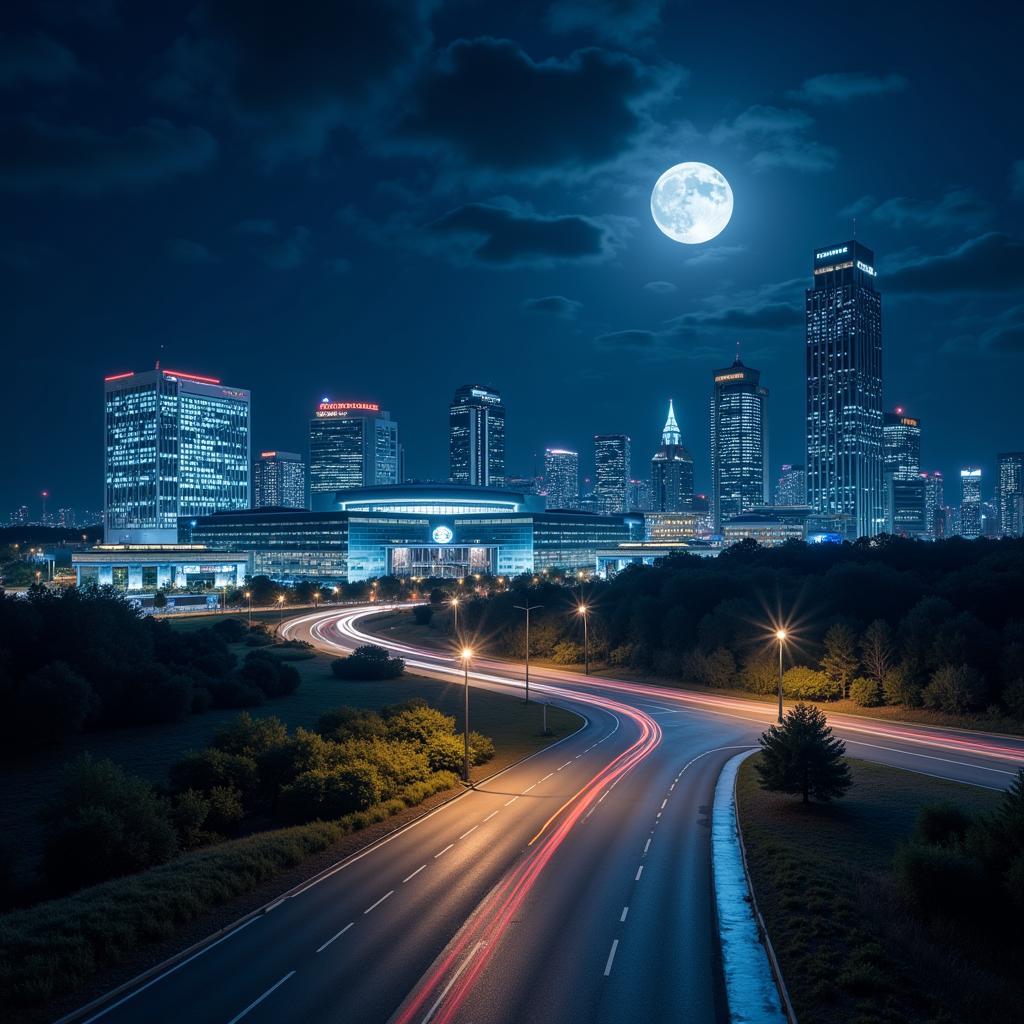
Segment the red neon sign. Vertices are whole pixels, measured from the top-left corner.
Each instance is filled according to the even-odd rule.
[[[126,372],[108,376],[103,379],[106,381],[113,381],[128,378],[134,376],[134,372]]]
[[[221,384],[220,379],[209,377],[173,370],[163,370],[163,373],[166,375],[208,384]]]
[[[380,410],[379,405],[375,403],[361,402],[323,402],[318,405],[318,411],[343,411],[352,410],[373,411],[375,412]]]

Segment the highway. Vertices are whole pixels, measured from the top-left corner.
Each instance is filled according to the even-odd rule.
[[[582,730],[489,780],[322,874],[234,932],[77,1019],[81,1021],[217,1024],[293,1021],[415,1024],[659,1020],[714,1022],[726,1019],[712,909],[708,816],[715,780],[726,759],[753,744],[775,712],[766,705],[533,666],[530,695],[575,710],[587,720]],[[851,754],[937,776],[1002,790],[1024,764],[1024,740],[834,715],[830,720]],[[361,619],[382,609],[324,609],[286,621],[284,635],[309,640],[322,650],[340,652],[368,641],[393,646],[419,674],[462,679],[462,668],[446,655],[369,636]],[[471,685],[510,692],[522,690],[522,665],[478,658],[470,668]]]

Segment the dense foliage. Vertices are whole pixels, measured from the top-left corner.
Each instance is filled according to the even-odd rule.
[[[884,537],[843,545],[791,543],[771,550],[743,541],[712,560],[683,554],[664,559],[657,566],[628,568],[612,579],[567,588],[526,576],[513,580],[509,591],[462,603],[459,626],[504,655],[523,657],[525,640],[523,597],[544,608],[532,615],[530,635],[531,654],[561,661],[582,659],[582,623],[572,610],[582,596],[589,606],[590,657],[609,665],[715,687],[738,686],[763,694],[777,686],[778,651],[773,632],[779,623],[787,626],[785,691],[794,698],[825,700],[847,697],[866,707],[884,703],[927,707],[952,714],[987,710],[1024,719],[1024,541],[1013,539],[924,543]]]
[[[240,665],[228,645],[250,633],[239,620],[222,620],[210,628],[192,631],[175,630],[168,622],[145,617],[113,589],[69,589],[59,592],[34,587],[24,598],[0,594],[0,757],[52,743],[83,730],[176,721],[208,707],[249,707],[295,690],[300,683],[297,671],[266,652],[252,651]],[[260,644],[272,642],[261,634]]]
[[[332,671],[336,678],[347,680],[376,680],[398,678],[405,672],[405,661],[399,657],[391,657],[385,648],[371,643],[357,648],[347,657],[335,659],[332,663]],[[413,611],[419,612],[419,607]]]

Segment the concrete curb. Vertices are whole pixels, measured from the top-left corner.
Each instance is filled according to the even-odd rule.
[[[740,764],[758,750],[754,749],[736,754],[724,766],[715,787],[712,815],[712,867],[717,921],[730,1023],[762,1022],[768,1024],[797,1024],[790,1001],[750,885],[745,853],[738,825],[735,797],[736,778]]]

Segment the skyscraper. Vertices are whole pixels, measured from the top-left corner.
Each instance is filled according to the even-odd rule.
[[[744,366],[738,354],[731,367],[714,371],[711,417],[712,506],[714,511],[716,532],[720,532],[722,522],[732,516],[766,504],[768,499],[767,484],[767,408],[768,390],[759,384],[761,371]]]
[[[694,489],[693,458],[681,442],[681,434],[674,412],[673,404],[670,399],[668,415],[662,434],[662,444],[652,459],[651,483],[653,512],[678,512],[692,508]]]
[[[970,539],[978,538],[982,532],[982,510],[981,491],[982,469],[974,467],[966,467],[960,470],[962,492],[961,497],[959,532],[961,536]]]
[[[782,464],[775,489],[775,505],[805,505],[807,499],[805,466],[801,465]]]
[[[398,425],[376,402],[331,401],[325,398],[318,406],[310,422],[309,441],[309,471],[311,508],[314,512],[333,509],[335,492],[368,486],[398,484],[400,471],[399,458]]]
[[[505,410],[499,393],[494,387],[478,385],[463,385],[456,390],[449,412],[449,430],[450,482],[475,486],[502,487],[505,480]]]
[[[631,479],[628,484],[626,510],[631,512],[636,511],[645,512],[652,511],[652,498],[650,481],[639,479]]]
[[[874,254],[864,246],[853,240],[814,252],[812,288],[806,291],[806,417],[808,502],[817,514],[844,517],[853,536],[873,536],[885,528],[882,441],[882,357],[881,298],[875,287]]]
[[[885,412],[883,419],[883,474],[885,493],[886,531],[892,534],[920,538],[929,537],[926,484],[920,473],[921,425],[917,418],[907,415],[903,407],[898,407],[892,412]]]
[[[254,509],[271,507],[292,508],[306,508],[306,473],[304,461],[298,453],[275,450],[261,452],[259,458],[254,461],[252,485],[253,496],[252,505]]]
[[[1024,452],[1007,452],[998,454],[998,485],[997,503],[999,532],[1001,536],[1024,537]]]
[[[925,487],[925,520],[926,536],[932,540],[941,539],[946,536],[946,513],[944,497],[944,481],[941,471],[935,471],[930,473],[924,471],[920,475]]]
[[[104,378],[105,442],[104,532],[107,542],[161,543],[177,541],[177,517],[206,515],[213,512],[249,508],[250,498],[250,391],[223,385],[215,378],[155,368],[149,371],[120,373]]]
[[[545,481],[547,497],[547,509],[579,509],[579,462],[578,453],[567,449],[550,449],[545,450],[544,464],[545,468]]]
[[[627,509],[627,492],[631,474],[631,439],[625,435],[596,435],[594,439],[594,451],[596,483],[595,487],[598,513],[607,515],[624,513]]]

